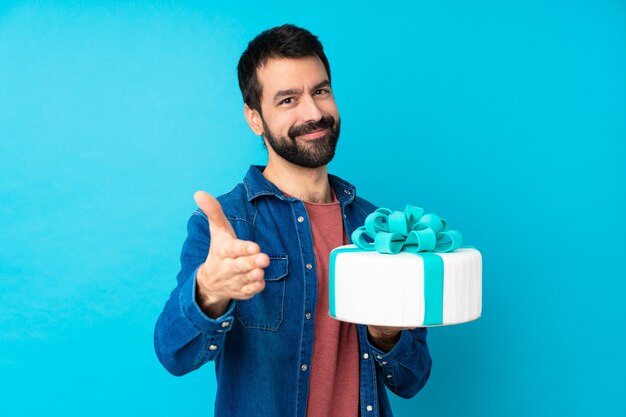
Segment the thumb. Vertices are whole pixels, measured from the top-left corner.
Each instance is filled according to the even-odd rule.
[[[212,196],[206,192],[202,191],[197,191],[194,195],[194,199],[198,206],[204,213],[207,217],[209,221],[209,226],[212,234],[216,231],[220,231],[226,233],[236,239],[236,235],[232,226],[224,214],[220,203]]]

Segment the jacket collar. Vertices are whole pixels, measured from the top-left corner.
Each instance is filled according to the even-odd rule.
[[[274,196],[282,200],[293,201],[298,199],[287,196],[272,183],[264,177],[262,173],[266,166],[251,165],[244,179],[243,183],[248,201],[250,202],[260,196],[267,195]],[[354,185],[336,176],[329,174],[329,182],[334,191],[337,198],[342,206],[353,201],[356,195],[356,189]]]

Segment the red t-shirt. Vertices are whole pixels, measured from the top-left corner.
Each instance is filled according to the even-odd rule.
[[[357,417],[359,413],[359,354],[357,333],[355,324],[337,321],[329,316],[328,274],[330,250],[345,243],[347,239],[344,231],[340,203],[335,199],[333,203],[325,204],[305,203],[311,226],[317,274],[317,284],[318,294],[315,314],[313,355],[310,370],[310,383],[307,407],[307,417]]]

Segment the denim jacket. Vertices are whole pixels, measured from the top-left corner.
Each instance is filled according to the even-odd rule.
[[[313,351],[314,321],[317,296],[317,278],[311,229],[303,201],[285,195],[262,175],[263,167],[251,166],[243,182],[218,199],[238,238],[257,242],[271,260],[265,271],[266,288],[249,300],[231,302],[225,314],[215,320],[206,316],[195,301],[195,277],[198,266],[205,261],[210,243],[208,220],[200,210],[195,210],[188,223],[188,235],[181,252],[181,269],[177,277],[177,284],[157,321],[154,337],[155,349],[159,360],[170,373],[180,376],[198,368],[208,361],[214,360],[217,382],[215,413],[216,417],[281,416],[306,417],[310,366]],[[412,397],[423,387],[430,373],[431,360],[426,342],[426,328],[402,331],[400,339],[391,351],[383,352],[369,342],[366,325],[357,325],[360,362],[360,415],[388,417],[392,414],[385,387],[404,398]],[[345,230],[348,237],[376,207],[356,195],[355,187],[335,176],[329,175],[329,181],[341,205]]]

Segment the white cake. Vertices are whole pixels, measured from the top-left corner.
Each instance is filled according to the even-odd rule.
[[[480,318],[482,306],[482,259],[479,250],[468,248],[461,248],[448,253],[421,252],[417,254],[404,252],[388,254],[362,250],[354,245],[346,245],[331,251],[329,277],[330,315],[338,320],[363,324],[414,327],[457,324]],[[427,276],[423,273],[427,262]]]

